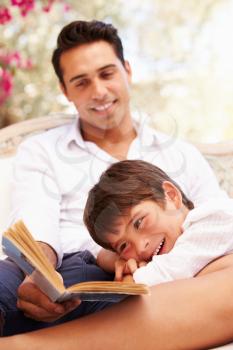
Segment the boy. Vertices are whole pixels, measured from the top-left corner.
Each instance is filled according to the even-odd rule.
[[[101,246],[117,253],[121,260],[117,263],[116,275],[117,279],[122,279],[124,273],[132,272],[134,281],[138,283],[144,283],[152,285],[167,281],[195,276],[203,267],[216,258],[230,253],[233,249],[233,200],[225,199],[215,202],[207,201],[196,208],[188,199],[181,189],[167,174],[157,167],[144,161],[127,160],[113,164],[102,175],[98,183],[92,189],[89,194],[84,213],[84,221],[93,239]],[[103,254],[98,263],[105,268],[107,264]]]

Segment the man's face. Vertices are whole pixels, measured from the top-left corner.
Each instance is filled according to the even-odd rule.
[[[64,85],[62,88],[69,101],[73,102],[84,125],[86,123],[91,126],[105,130],[113,128],[119,125],[126,118],[130,118],[129,105],[129,88],[131,77],[131,71],[127,61],[124,66],[115,53],[111,45],[103,40],[89,44],[84,44],[76,48],[74,48],[62,54],[60,62],[63,73]]]
[[[150,261],[154,255],[165,254],[169,252],[173,247],[177,239],[182,233],[182,225],[188,209],[177,209],[177,205],[172,200],[166,201],[166,205],[164,209],[154,201],[150,200],[146,200],[132,207],[129,211],[128,215],[119,217],[113,226],[114,233],[106,233],[106,239],[111,245],[114,250],[125,260],[132,258],[138,261]]]

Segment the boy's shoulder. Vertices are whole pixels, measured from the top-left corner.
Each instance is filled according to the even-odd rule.
[[[226,196],[225,198],[211,198],[201,203],[196,207],[194,209],[190,210],[185,220],[183,225],[184,229],[193,224],[200,222],[213,222],[213,219],[217,223],[223,220],[232,221],[233,224],[233,199]]]

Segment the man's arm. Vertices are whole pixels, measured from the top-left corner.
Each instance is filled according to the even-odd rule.
[[[55,267],[61,264],[63,254],[59,234],[60,205],[61,195],[54,171],[52,166],[49,152],[46,152],[46,146],[41,140],[36,137],[31,137],[20,145],[14,162],[14,167],[12,189],[12,210],[10,224],[22,218],[36,240],[41,242],[40,244],[43,250],[53,265]],[[17,305],[23,311],[25,315],[36,320],[45,321],[53,321],[61,317],[78,305],[77,301],[70,301],[63,304],[53,303],[33,282],[32,277],[26,277],[22,284],[18,287],[18,298]]]
[[[23,220],[25,224],[33,236],[35,240],[44,242],[51,246],[56,252],[58,260],[60,266],[63,255],[62,247],[59,236],[60,224],[60,209],[61,195],[55,172],[52,166],[51,156],[46,150],[46,145],[42,148],[42,141],[33,136],[22,143],[19,147],[14,161],[12,182],[11,199],[12,207],[9,222],[9,226],[19,220]]]
[[[150,296],[129,298],[121,303],[97,313],[59,326],[25,334],[0,339],[0,348],[12,348],[16,350],[40,350],[47,346],[50,350],[62,350],[66,348],[72,350],[80,349],[85,350],[98,350],[104,346],[116,350],[139,350],[143,349],[152,350],[174,350],[209,349],[214,346],[233,340],[233,304],[232,300],[233,280],[233,255],[223,258],[209,265],[206,269],[207,275],[204,268],[200,277],[161,284],[152,288]]]

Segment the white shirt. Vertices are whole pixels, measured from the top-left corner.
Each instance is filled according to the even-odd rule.
[[[154,256],[152,260],[144,267],[137,269],[133,275],[134,280],[138,283],[144,283],[152,286],[160,283],[178,279],[186,278],[195,276],[204,266],[218,257],[231,253],[233,250],[233,199],[222,199],[214,201],[208,201],[191,210],[186,217],[183,226],[183,233],[177,240],[173,248],[169,253],[160,255]]]
[[[81,134],[78,119],[77,122],[52,129],[41,134],[30,137],[19,146],[15,161],[12,189],[12,212],[9,225],[22,218],[36,240],[46,242],[54,248],[58,256],[58,267],[61,263],[63,254],[88,249],[96,256],[100,248],[92,240],[83,224],[83,212],[89,189],[98,181],[102,172],[109,166],[117,160],[93,143],[84,141]],[[196,205],[208,198],[214,198],[227,196],[220,189],[211,169],[198,150],[191,145],[151,129],[143,122],[135,124],[137,135],[129,147],[127,159],[141,159],[152,163],[160,167],[170,175],[181,187],[185,193]]]

